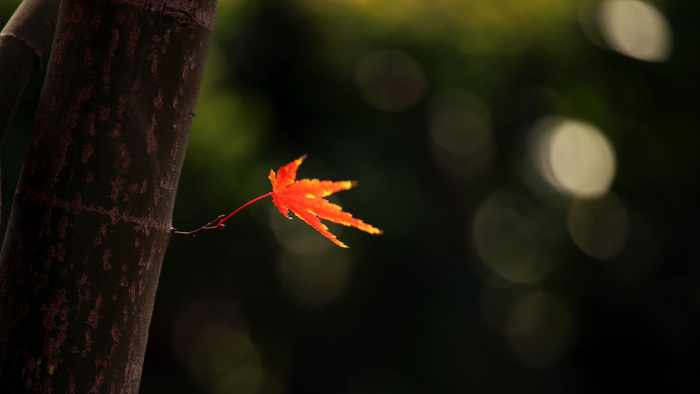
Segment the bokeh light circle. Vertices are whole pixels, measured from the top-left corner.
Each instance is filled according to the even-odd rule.
[[[426,83],[422,69],[416,60],[403,52],[395,50],[379,50],[367,54],[358,62],[355,72],[357,87],[367,103],[378,109],[389,112],[397,112],[405,110],[415,105],[423,93]]]
[[[493,149],[490,113],[487,106],[479,97],[468,91],[457,89],[450,89],[438,93],[431,101],[429,108],[429,129],[433,151],[436,161],[446,169],[456,174],[475,175],[487,168],[493,156]]]
[[[302,220],[290,213],[288,218],[281,214],[277,208],[272,205],[269,209],[269,219],[274,234],[283,247],[289,251],[296,254],[309,256],[321,253],[331,248],[335,245],[326,238],[322,236]],[[338,225],[337,228],[333,228],[332,231],[336,236],[342,236],[342,228]]]
[[[558,361],[570,346],[573,336],[574,323],[570,309],[566,302],[559,295],[549,292],[535,291],[520,298],[513,306],[508,316],[506,335],[509,341],[513,353],[526,364],[536,367],[546,367]]]
[[[311,308],[323,307],[333,302],[344,293],[349,282],[352,270],[352,265],[347,253],[339,248],[335,248],[321,254],[310,256],[301,256],[297,254],[287,252],[282,254],[277,261],[277,272],[281,286],[289,297],[300,305]]]
[[[219,392],[256,392],[263,374],[259,353],[256,347],[246,333],[228,327],[222,326],[214,326],[201,331],[194,340],[191,351],[190,368],[197,381],[204,386]]]
[[[542,239],[537,231],[533,216],[518,198],[506,193],[495,193],[484,201],[479,207],[473,221],[471,234],[478,254],[485,265],[493,272],[499,276],[513,283],[533,283],[539,281],[551,268],[552,260],[543,255]]]
[[[633,0],[606,0],[601,4],[599,12],[599,23],[602,36],[612,49],[627,56],[641,60],[653,62],[663,61],[667,59],[671,50],[672,40],[671,29],[665,17],[652,5],[644,2]]]
[[[589,256],[602,260],[608,260],[617,256],[624,246],[628,236],[629,221],[627,211],[621,200],[611,193],[599,199],[591,200],[575,200],[569,210],[568,221],[569,231],[576,245]]]
[[[616,170],[616,160],[612,144],[599,129],[589,123],[557,117],[547,117],[538,122],[533,128],[530,155],[539,174],[553,187],[568,196],[582,198],[597,198],[607,193],[614,178]]]

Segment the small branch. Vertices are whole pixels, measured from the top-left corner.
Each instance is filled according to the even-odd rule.
[[[226,226],[222,224],[222,220],[226,215],[220,215],[216,219],[209,223],[195,230],[189,231],[179,231],[172,227],[170,231],[173,237],[177,236],[194,237],[199,233],[214,230],[218,230],[222,229]]]
[[[171,228],[171,234],[173,237],[178,236],[193,237],[200,233],[215,230],[222,230],[225,226],[223,223],[244,208],[249,205],[260,200],[270,196],[274,193],[273,192],[269,192],[250,201],[246,203],[228,215],[220,215],[214,220],[195,230],[189,231],[179,231],[174,228]]]

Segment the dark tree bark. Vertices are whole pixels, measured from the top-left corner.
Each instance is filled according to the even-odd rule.
[[[55,38],[28,151],[13,205],[0,259],[0,392],[58,392],[63,393],[138,392],[147,336],[162,260],[171,235],[171,218],[179,176],[216,10],[216,0],[64,0],[61,4]]]
[[[1,142],[10,124],[27,82],[34,71],[41,63],[42,57],[50,46],[54,33],[58,8],[58,2],[54,0],[25,0],[20,5],[11,19],[0,32],[0,140]]]
[[[10,21],[5,25],[0,33],[0,88],[0,141],[4,135],[26,84],[34,70],[40,65],[42,57],[49,47],[54,34],[58,4],[56,0],[25,0],[20,5]]]

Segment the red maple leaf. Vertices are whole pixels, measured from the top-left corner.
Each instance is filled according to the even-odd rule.
[[[340,206],[329,202],[324,198],[337,192],[357,186],[357,181],[330,181],[314,179],[304,179],[296,180],[296,174],[300,165],[306,157],[305,155],[278,169],[276,173],[271,169],[269,176],[273,190],[246,203],[227,216],[222,215],[213,221],[196,230],[188,232],[172,231],[174,235],[194,236],[200,232],[224,228],[224,222],[245,207],[261,199],[272,196],[274,204],[282,214],[288,217],[290,211],[322,234],[341,247],[348,248],[345,244],[338,240],[321,221],[321,219],[348,226],[354,227],[371,234],[382,234],[382,231],[354,217],[350,213],[344,212]]]
[[[347,246],[336,238],[321,221],[322,219],[347,226],[355,227],[371,234],[382,234],[382,231],[354,217],[349,213],[342,211],[342,207],[328,201],[324,198],[334,193],[357,186],[357,182],[351,181],[323,181],[316,179],[305,179],[295,180],[297,169],[307,156],[303,156],[298,159],[280,168],[276,173],[271,169],[269,176],[273,189],[272,194],[274,204],[282,214],[288,217],[290,211],[339,246],[347,248]]]

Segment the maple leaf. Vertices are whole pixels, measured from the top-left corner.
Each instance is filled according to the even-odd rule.
[[[354,217],[349,213],[342,211],[342,207],[328,201],[324,198],[337,192],[357,186],[357,181],[328,181],[316,179],[305,179],[295,180],[298,168],[306,157],[305,155],[280,168],[277,172],[271,170],[269,176],[273,189],[272,194],[274,204],[282,214],[288,217],[290,211],[322,234],[341,247],[348,248],[345,244],[338,240],[320,220],[323,219],[335,223],[353,227],[371,234],[382,234],[382,231]]]
[[[213,221],[193,231],[184,232],[171,229],[172,235],[188,236],[192,237],[201,232],[225,228],[224,222],[248,205],[265,198],[272,196],[274,204],[281,213],[289,218],[289,210],[322,234],[341,247],[348,248],[345,244],[338,240],[321,221],[321,219],[348,226],[354,227],[371,234],[382,234],[382,231],[343,211],[341,207],[328,201],[324,198],[342,190],[348,190],[358,185],[356,181],[330,181],[314,179],[304,179],[296,180],[296,174],[300,165],[307,156],[305,155],[280,168],[276,172],[271,170],[269,176],[272,185],[273,191],[260,196],[246,203],[228,215],[221,215]]]

